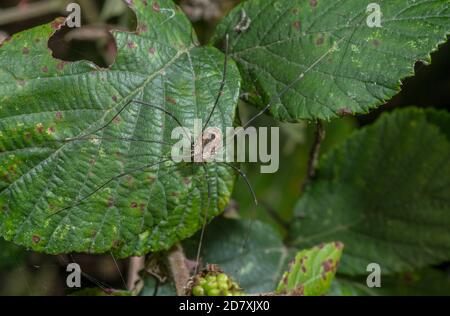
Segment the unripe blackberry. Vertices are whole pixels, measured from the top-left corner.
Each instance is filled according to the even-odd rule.
[[[205,270],[196,276],[192,279],[191,292],[192,296],[240,296],[244,295],[239,285],[235,282],[228,276],[219,270],[211,271]]]
[[[195,296],[205,296],[205,291],[203,287],[199,285],[195,286],[194,286],[192,290],[192,295]]]

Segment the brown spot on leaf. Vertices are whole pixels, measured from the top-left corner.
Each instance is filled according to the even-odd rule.
[[[378,39],[374,39],[372,42],[372,44],[376,47],[378,47],[380,45],[380,41]]]
[[[117,102],[117,96],[113,95],[115,96],[112,96],[112,100],[115,102]]]
[[[156,49],[152,47],[150,48],[149,49],[149,53],[153,55],[155,54],[156,50]]]
[[[55,132],[55,128],[52,126],[47,129],[47,134],[53,134]]]
[[[36,126],[36,129],[37,133],[41,133],[39,134],[43,133],[44,129],[44,127],[42,123],[38,123]]]
[[[291,295],[296,296],[303,296],[304,294],[304,287],[305,286],[301,285],[300,286],[293,290],[291,294]]]
[[[160,5],[155,1],[153,1],[152,7],[153,11],[158,12],[158,14],[161,10]]]
[[[322,266],[325,272],[329,272],[333,270],[334,270],[335,266],[332,259],[330,259],[326,260],[326,261],[322,263]]]
[[[54,30],[59,30],[61,27],[65,22],[65,18],[61,17],[56,19],[51,23],[51,28]]]
[[[347,108],[341,108],[340,110],[339,108],[338,114],[341,116],[349,116],[353,114],[351,110]]]
[[[41,70],[43,71],[41,72],[48,73],[49,70],[47,66],[44,66]]]
[[[35,243],[39,243],[41,239],[39,236],[35,235],[32,237],[32,241]]]
[[[342,242],[337,241],[336,243],[335,241],[335,247],[338,249],[343,249],[344,245]]]
[[[137,208],[138,204],[137,202],[132,202],[130,206],[132,207],[130,208]]]
[[[32,136],[33,135],[29,132],[26,132],[24,135],[25,140],[27,141],[31,140]]]
[[[139,206],[139,207],[141,211],[145,211],[146,207],[146,204],[145,203],[141,203]]]
[[[301,22],[299,21],[295,21],[293,24],[294,28],[298,30],[302,29],[301,28]]]
[[[107,206],[110,208],[114,206],[114,199],[110,197],[111,198],[108,198],[107,202]]]
[[[170,97],[171,96],[166,96],[166,101],[174,105],[178,104],[177,103],[176,100]]]
[[[142,1],[145,7],[146,6],[148,5],[148,0],[144,0]]]
[[[127,46],[131,49],[133,49],[137,47],[136,43],[131,41],[130,40],[127,44]]]
[[[316,41],[316,45],[322,45],[324,42],[324,38],[323,37],[319,37]]]
[[[310,2],[309,2],[311,6],[312,7],[316,7],[317,6],[317,2],[319,1],[315,0],[310,0]]]
[[[28,47],[24,47],[22,50],[22,53],[25,55],[29,54],[29,48]]]
[[[56,68],[61,71],[62,70],[63,70],[65,66],[65,65],[68,63],[64,61],[60,61],[59,63],[58,61]]]
[[[57,113],[56,111],[55,117],[57,121],[60,121],[62,118],[62,113],[58,111]]]
[[[139,24],[137,28],[137,32],[138,34],[147,32],[148,30],[148,26],[144,23],[140,23],[142,24]]]
[[[293,8],[292,11],[293,14],[295,15],[299,14],[299,8]]]
[[[286,285],[288,284],[288,275],[287,274],[283,276],[282,282]]]

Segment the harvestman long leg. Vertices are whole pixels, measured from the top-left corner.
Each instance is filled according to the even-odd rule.
[[[335,43],[331,48],[322,55],[303,72],[296,78],[290,83],[283,88],[279,94],[273,96],[265,107],[248,121],[243,127],[243,130],[250,126],[250,124],[267,111],[269,110],[275,100],[281,98],[285,94],[296,84],[309,72],[316,66],[324,59],[335,50],[335,46],[337,45],[345,39],[345,37],[343,37],[338,40]]]
[[[214,111],[218,105],[219,101],[224,89],[226,81],[228,63],[229,43],[229,36],[230,35],[226,34],[225,47],[225,53],[223,71],[222,81],[221,82],[218,95],[217,96],[213,107],[209,114],[205,123],[202,129],[203,133],[210,121]]]
[[[232,165],[232,164],[224,162],[220,162],[218,163],[229,167],[230,167],[240,175],[244,180],[248,188],[252,195],[254,202],[257,207],[258,203],[256,195],[252,187],[248,178],[244,172],[240,169],[235,166]]]
[[[107,123],[86,135],[80,137],[70,138],[65,141],[77,140],[82,139],[90,135],[92,135],[98,132],[107,127],[114,122],[115,119],[130,105],[134,102],[148,107],[156,109],[166,114],[170,117],[176,122],[178,126],[182,128],[185,133],[186,133],[185,129],[181,123],[176,116],[167,110],[161,107],[154,105],[150,103],[139,100],[133,100],[130,100],[123,105],[120,109]]]
[[[50,217],[77,206],[81,205],[83,202],[98,192],[112,182],[135,172],[142,171],[149,168],[162,164],[171,160],[172,159],[164,159],[166,160],[158,161],[159,162],[149,164],[127,171],[115,176],[104,183],[88,194],[84,196],[73,204],[69,206],[65,207],[50,215],[48,216]]]
[[[133,102],[135,102],[159,110],[168,115],[181,127],[186,134],[186,132],[181,123],[177,118],[177,117],[168,111],[160,107],[138,100],[130,100],[122,106],[120,110],[105,124],[99,128],[88,134],[80,137],[70,138],[62,141],[65,142],[70,142],[82,140],[105,140],[116,141],[120,140],[153,143],[157,143],[167,145],[171,145],[170,143],[162,141],[157,141],[147,140],[132,138],[125,138],[91,137],[90,136],[107,127]],[[156,163],[152,163],[129,171],[124,172],[110,179],[85,196],[80,199],[73,204],[62,209],[50,215],[53,216],[59,213],[79,205],[84,201],[98,192],[110,183],[116,180],[135,172],[144,170],[151,167],[172,160],[170,159],[166,159]]]
[[[207,207],[204,214],[203,223],[200,235],[199,243],[197,248],[196,261],[194,273],[194,275],[197,275],[200,260],[201,250],[205,233],[207,222],[208,214],[211,202],[211,187],[209,181],[208,173],[206,165],[202,162],[202,166],[204,170],[205,178],[207,184],[208,198]]]
[[[223,69],[223,74],[218,94],[215,100],[213,107],[209,113],[205,123],[202,129],[202,133],[206,130],[214,112],[218,105],[224,89],[225,88],[227,73],[228,62],[229,48],[229,36],[230,35],[226,34],[225,45],[225,53]],[[197,275],[200,260],[201,250],[206,229],[208,213],[210,207],[211,201],[211,189],[208,177],[208,172],[206,166],[206,162],[201,162],[202,166],[204,170],[205,174],[206,181],[208,189],[208,204],[204,216],[202,228],[200,235],[199,244],[197,249],[195,270],[194,274]],[[230,164],[226,163],[218,162],[230,167],[240,175],[245,181],[254,199],[256,206],[257,204],[257,199],[254,191],[246,175],[238,168]]]

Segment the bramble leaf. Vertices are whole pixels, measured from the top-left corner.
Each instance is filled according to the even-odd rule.
[[[380,7],[381,27],[372,27],[373,9],[366,13],[369,2],[357,0],[328,1],[322,0],[248,0],[237,7],[219,24],[213,43],[220,43],[229,33],[231,57],[237,62],[243,77],[243,88],[252,104],[263,107],[271,102],[270,112],[276,119],[294,121],[302,119],[327,119],[349,114],[363,113],[384,103],[399,91],[400,80],[413,74],[415,61],[429,62],[429,54],[445,41],[450,31],[450,8],[447,0],[412,1],[408,0],[381,0],[376,2]]]
[[[378,263],[383,274],[409,271],[439,263],[450,259],[450,200],[449,196],[450,174],[450,142],[447,127],[450,123],[450,116],[446,111],[426,110],[411,108],[385,114],[373,125],[356,132],[342,145],[328,153],[320,160],[318,176],[307,189],[296,206],[297,219],[292,226],[291,237],[296,247],[305,247],[322,242],[340,240],[345,244],[346,250],[341,262],[340,272],[353,275],[367,275],[366,268],[371,263]]]
[[[65,23],[63,19],[19,33],[3,44],[0,52],[0,236],[37,251],[54,254],[72,252],[102,253],[111,250],[121,258],[166,249],[175,243],[194,234],[202,225],[208,202],[208,182],[211,188],[211,206],[207,214],[212,217],[221,212],[229,200],[235,177],[233,170],[214,163],[206,164],[207,175],[201,165],[183,165],[168,161],[172,144],[171,131],[179,125],[169,115],[153,107],[133,103],[116,116],[129,100],[141,100],[162,108],[176,116],[183,126],[192,128],[195,118],[206,119],[219,92],[223,73],[224,55],[215,48],[195,46],[196,39],[188,18],[169,0],[150,1],[137,0],[129,2],[137,16],[137,32],[114,31],[118,54],[113,65],[106,70],[86,61],[69,63],[53,58],[47,44],[49,37]],[[240,78],[236,65],[230,60],[224,91],[209,124],[223,130],[233,124],[240,85]]]

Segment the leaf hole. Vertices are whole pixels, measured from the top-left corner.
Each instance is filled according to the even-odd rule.
[[[50,38],[48,42],[48,46],[52,52],[53,57],[66,62],[73,62],[82,60],[86,60],[92,62],[101,68],[108,68],[113,64],[117,56],[117,47],[116,42],[111,32],[115,30],[124,31],[135,31],[137,27],[137,19],[135,14],[131,8],[125,6],[124,11],[119,16],[115,16],[96,22],[99,24],[88,24],[88,21],[83,21],[81,28],[72,28],[66,25],[57,30]],[[61,64],[62,69],[65,64]]]
[[[52,52],[53,57],[63,61],[72,62],[82,60],[90,61],[102,68],[106,68],[113,64],[117,54],[117,49],[115,41],[113,37],[105,27],[83,27],[75,29],[65,26],[64,26],[54,34],[49,40],[48,45]]]

